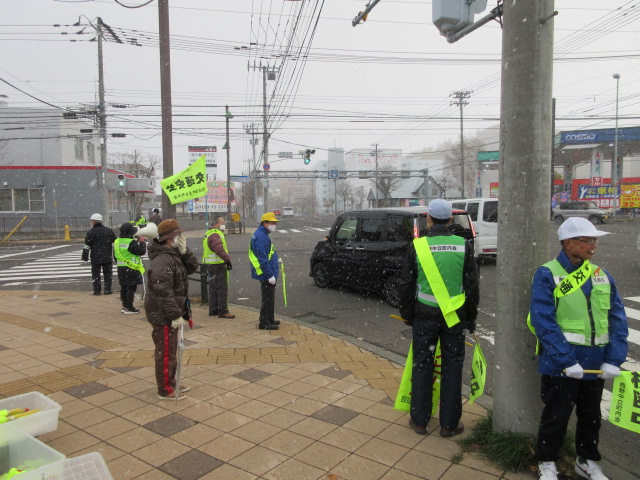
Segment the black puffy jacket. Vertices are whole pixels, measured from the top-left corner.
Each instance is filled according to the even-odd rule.
[[[198,270],[198,260],[189,248],[183,256],[174,248],[167,247],[155,239],[149,244],[148,251],[152,266],[147,270],[148,280],[148,290],[146,294],[144,303],[147,320],[153,325],[160,326],[169,324],[186,313],[185,302],[188,296],[188,276]]]
[[[82,255],[82,261],[88,261],[90,256],[92,264],[97,264],[112,263],[113,259],[113,243],[116,239],[115,233],[109,228],[100,223],[96,223],[89,231],[86,235]]]

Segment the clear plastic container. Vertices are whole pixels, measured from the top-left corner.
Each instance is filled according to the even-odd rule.
[[[101,454],[97,452],[93,452],[73,458],[69,458],[63,461],[63,480],[112,480],[113,479]]]
[[[16,427],[10,424],[1,424],[0,429],[0,476],[8,472],[13,468],[26,470],[15,477],[16,479],[25,480],[62,480],[64,455]]]
[[[32,410],[39,409],[39,411],[34,413],[11,421],[6,423],[22,430],[27,433],[33,436],[38,436],[53,431],[57,429],[59,413],[61,409],[61,406],[41,393],[36,391],[3,399],[0,400],[0,410],[27,409]]]

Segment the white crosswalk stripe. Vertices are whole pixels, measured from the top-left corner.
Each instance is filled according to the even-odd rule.
[[[21,265],[17,265],[6,270],[0,271],[0,283],[7,286],[14,285],[36,284],[47,283],[54,281],[58,283],[67,283],[85,281],[91,278],[91,267],[90,263],[85,264],[81,261],[79,252],[75,251],[27,262]],[[114,265],[114,275],[118,274]]]

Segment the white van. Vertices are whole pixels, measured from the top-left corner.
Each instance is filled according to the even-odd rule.
[[[454,209],[462,209],[467,211],[474,223],[476,233],[475,248],[476,257],[480,259],[484,257],[496,257],[497,253],[498,198],[473,198],[471,199],[454,200],[451,202]]]
[[[294,216],[294,212],[292,207],[283,207],[282,213],[283,217],[292,216]]]

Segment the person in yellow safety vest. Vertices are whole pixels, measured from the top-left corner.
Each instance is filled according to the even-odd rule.
[[[142,227],[143,227],[148,223],[146,219],[143,214],[139,214],[136,218],[136,219],[129,222],[130,223],[135,226]]]
[[[146,253],[146,245],[144,237],[132,238],[137,230],[131,223],[123,223],[120,228],[120,237],[114,241],[114,257],[116,261],[119,283],[121,288],[120,293],[123,314],[136,314],[141,311],[133,306],[133,302],[137,286],[143,283],[142,275],[144,274],[144,268],[142,264],[141,256]]]
[[[451,204],[443,199],[434,199],[428,206],[427,224],[429,229],[426,237],[415,238],[409,246],[399,281],[400,315],[413,328],[412,394],[409,425],[417,434],[425,435],[432,411],[432,388],[435,366],[434,353],[439,339],[441,348],[441,375],[440,432],[441,437],[451,437],[463,432],[464,426],[460,420],[462,412],[462,399],[461,395],[462,373],[465,355],[465,330],[475,331],[479,293],[476,264],[471,244],[461,237],[451,234],[449,227],[453,221]]]
[[[619,376],[619,366],[626,360],[628,329],[627,320],[623,305],[612,276],[602,268],[590,263],[596,251],[598,238],[610,233],[599,230],[586,218],[572,217],[566,219],[557,231],[562,250],[556,258],[538,268],[533,277],[530,307],[529,326],[538,338],[538,370],[541,375],[541,397],[544,404],[540,422],[536,453],[539,478],[545,480],[557,480],[556,461],[565,438],[568,423],[575,404],[577,421],[575,444],[577,456],[575,470],[582,477],[597,480],[607,480],[598,463],[601,458],[598,448],[601,413],[600,407],[605,379]],[[599,374],[585,372],[585,370],[602,370]]]
[[[251,265],[251,270],[252,278],[259,280],[261,284],[261,305],[258,328],[262,330],[278,330],[280,322],[275,319],[274,309],[275,307],[275,291],[278,274],[278,256],[269,235],[276,231],[276,225],[278,221],[273,212],[268,212],[261,216],[261,223],[254,233],[250,241],[248,253]]]
[[[206,264],[208,276],[208,292],[209,316],[218,316],[221,318],[235,318],[235,315],[230,313],[228,307],[228,272],[232,269],[232,265],[228,250],[224,233],[225,229],[225,219],[220,216],[216,217],[211,229],[206,232],[203,238],[203,252],[202,263]]]

